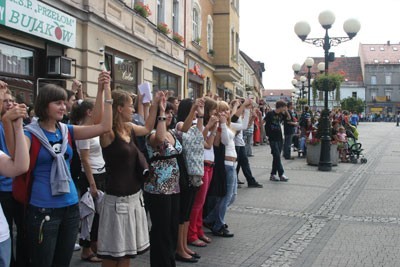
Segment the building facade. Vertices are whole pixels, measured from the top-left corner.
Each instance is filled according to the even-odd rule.
[[[342,75],[344,79],[339,90],[339,96],[337,91],[329,92],[328,109],[340,108],[340,101],[346,98],[351,97],[358,98],[364,101],[366,100],[365,95],[365,90],[360,59],[359,57],[348,57],[342,56],[335,58],[334,62],[329,62],[329,73],[336,73]],[[322,110],[324,107],[324,92],[318,90],[315,99],[311,88],[310,97],[310,105],[313,110]],[[313,79],[318,75],[325,75],[320,73],[317,67],[320,62],[324,62],[324,57],[313,57],[314,63],[310,70]],[[295,73],[295,77],[298,81],[301,75],[308,76],[308,70],[307,65],[303,64],[298,74]],[[306,81],[304,85],[306,93],[303,97],[308,98],[308,81]],[[301,90],[303,84],[299,83],[297,87]]]
[[[144,82],[150,83],[154,92],[158,90],[166,90],[179,98],[204,96],[207,92],[217,93],[224,99],[233,99],[235,95],[235,86],[241,83],[242,75],[239,71],[239,0],[195,0],[191,1],[173,0],[67,0],[55,1],[45,0],[15,1],[8,0],[0,2],[0,79],[5,80],[19,101],[32,104],[41,84],[48,82],[57,83],[66,88],[70,88],[74,78],[82,81],[84,92],[90,97],[96,96],[98,72],[103,68],[111,71],[113,89],[123,89],[137,94],[137,86]]]
[[[359,48],[359,52],[366,91],[366,105],[367,113],[372,113],[387,116],[392,116],[400,111],[400,44],[391,44],[389,41],[385,44],[360,44]]]

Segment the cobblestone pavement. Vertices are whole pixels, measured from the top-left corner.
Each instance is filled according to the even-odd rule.
[[[235,233],[235,237],[226,239],[211,236],[214,241],[205,248],[194,248],[202,257],[194,266],[202,267],[237,266],[362,266],[400,266],[400,185],[400,144],[398,140],[400,128],[391,123],[363,123],[359,125],[360,139],[368,162],[364,164],[341,163],[329,172],[319,172],[316,167],[307,165],[305,159],[283,160],[286,175],[290,178],[288,183],[268,181],[272,159],[268,145],[253,147],[254,157],[250,158],[252,171],[257,180],[265,186],[261,189],[249,188],[244,184],[238,191],[237,199],[227,213],[226,220],[230,230]],[[149,266],[149,252],[132,260],[131,266]],[[84,263],[79,258],[79,252],[75,252],[71,266],[92,266],[96,264]],[[177,263],[177,266],[186,266],[191,264]],[[240,180],[245,181],[244,176],[240,175]]]

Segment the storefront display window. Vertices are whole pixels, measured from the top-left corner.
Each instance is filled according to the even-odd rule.
[[[136,94],[137,90],[138,64],[138,59],[133,58],[113,50],[107,49],[106,52],[106,60],[105,65],[107,70],[110,70],[113,79],[112,86],[113,89],[121,89],[127,91],[132,92]]]
[[[166,90],[174,93],[174,97],[175,96],[179,97],[178,92],[180,78],[177,76],[171,73],[164,71],[160,69],[154,68],[153,71],[153,93],[159,90]]]
[[[33,61],[34,55],[33,51],[17,47],[2,43],[0,43],[0,72],[5,73],[12,74],[18,76],[33,76]]]

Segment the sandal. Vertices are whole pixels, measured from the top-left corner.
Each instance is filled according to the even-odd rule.
[[[211,241],[211,238],[210,238],[205,235],[202,236],[198,238],[206,243],[211,243],[212,239]]]
[[[84,258],[82,256],[81,259],[83,261],[89,262],[96,263],[102,262],[102,259],[98,258],[96,254],[94,253]]]
[[[190,245],[198,247],[206,247],[207,245],[206,243],[199,239],[195,241],[194,241],[188,244]]]

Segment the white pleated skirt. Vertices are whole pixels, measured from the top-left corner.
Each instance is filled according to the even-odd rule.
[[[133,258],[136,255],[144,252],[150,247],[148,226],[146,214],[144,207],[143,194],[141,190],[132,195],[124,197],[119,197],[105,194],[100,209],[100,215],[97,250],[97,254],[99,258],[116,259],[127,257]]]

